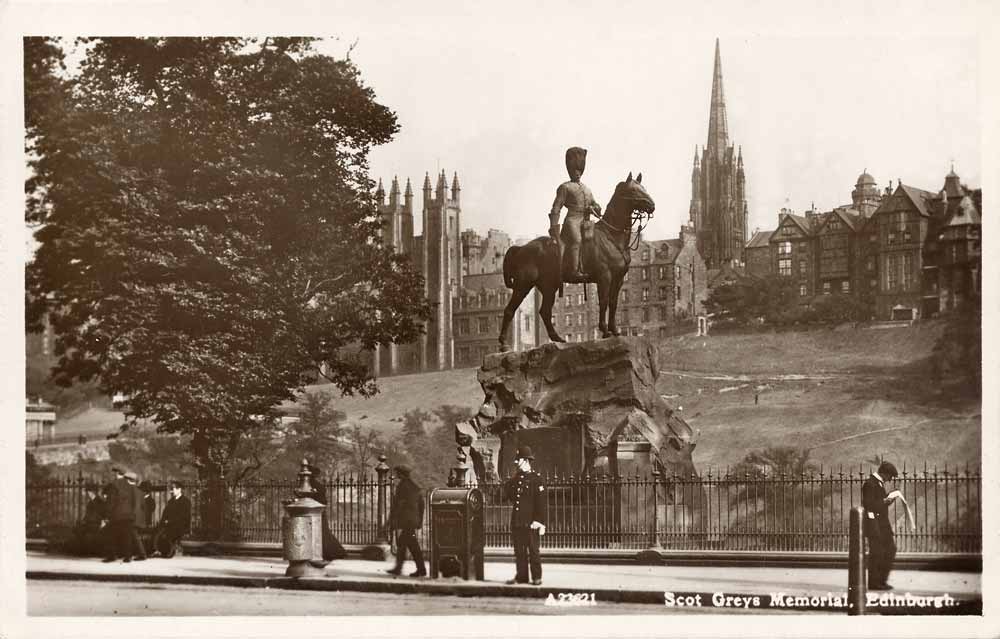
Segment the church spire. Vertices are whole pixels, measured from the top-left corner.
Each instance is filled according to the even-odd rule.
[[[712,89],[708,138],[708,151],[710,155],[720,159],[724,158],[728,144],[728,129],[722,75],[719,40],[717,37],[715,52],[713,84]]]

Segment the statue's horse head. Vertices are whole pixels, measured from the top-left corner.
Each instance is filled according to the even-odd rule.
[[[631,227],[634,222],[639,222],[641,227],[651,217],[655,209],[655,203],[642,184],[642,176],[641,172],[635,179],[630,172],[625,181],[618,183],[606,211],[606,217],[611,224],[623,229]]]

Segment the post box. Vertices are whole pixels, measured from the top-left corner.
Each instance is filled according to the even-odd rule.
[[[431,578],[437,578],[439,574],[445,577],[459,576],[465,579],[484,580],[484,550],[485,544],[483,499],[481,491],[477,488],[453,487],[433,489],[430,496],[431,532],[430,550],[431,558]]]

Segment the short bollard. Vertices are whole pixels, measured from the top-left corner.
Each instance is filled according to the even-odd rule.
[[[283,519],[282,526],[283,556],[289,563],[285,575],[292,577],[320,576],[324,574],[323,568],[314,564],[323,564],[322,544],[322,512],[326,506],[313,499],[314,491],[310,482],[311,473],[308,468],[308,460],[303,460],[299,476],[299,486],[294,492],[297,498],[284,504],[286,515]]]
[[[848,592],[848,615],[852,616],[865,614],[866,608],[866,579],[863,528],[863,509],[857,506],[850,509],[849,524]]]

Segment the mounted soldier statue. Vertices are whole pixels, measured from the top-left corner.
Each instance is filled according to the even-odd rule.
[[[566,166],[570,179],[559,186],[550,214],[549,237],[539,237],[522,246],[512,246],[505,255],[503,265],[504,280],[512,295],[505,309],[499,339],[501,352],[508,350],[507,332],[515,312],[532,288],[538,288],[543,298],[539,311],[551,342],[565,342],[552,325],[552,310],[556,294],[564,283],[597,283],[599,303],[599,329],[604,338],[620,335],[615,322],[618,296],[630,263],[631,252],[638,246],[638,235],[652,216],[655,204],[641,183],[641,172],[634,180],[630,172],[625,181],[618,184],[603,216],[593,225],[589,220],[590,215],[600,216],[600,208],[589,189],[580,180],[585,168],[587,150],[573,146],[566,153]],[[567,211],[560,233],[559,214],[564,206]]]

